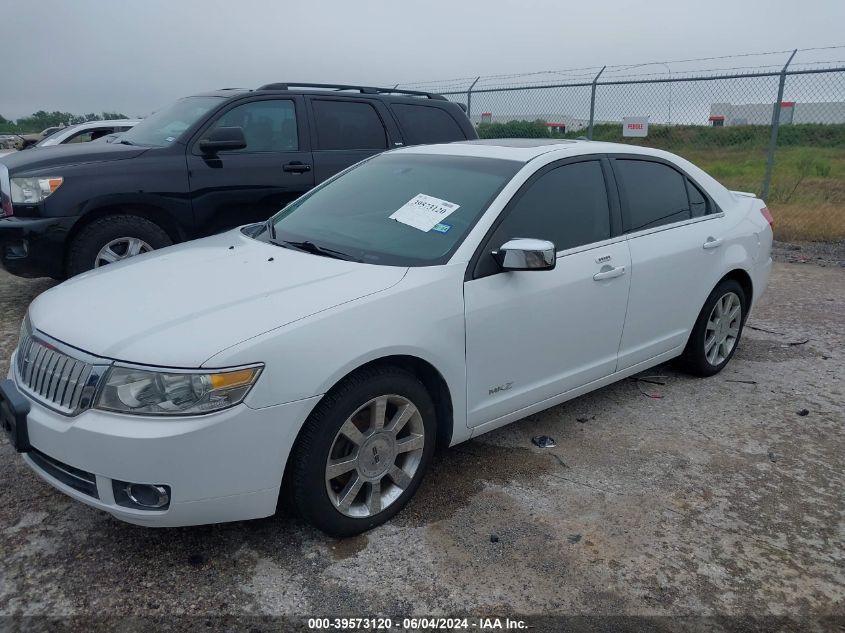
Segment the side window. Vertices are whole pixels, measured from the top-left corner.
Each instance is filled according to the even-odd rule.
[[[111,132],[111,128],[94,128],[78,132],[64,141],[64,144],[86,143],[106,135]]]
[[[466,135],[454,118],[446,111],[441,108],[429,106],[402,104],[392,104],[391,109],[398,119],[407,144],[440,143],[466,139]]]
[[[295,151],[299,149],[295,108],[293,100],[266,100],[250,102],[237,106],[226,112],[204,133],[203,138],[207,138],[214,129],[221,127],[242,127],[248,147],[236,153],[263,152],[276,152]]]
[[[599,161],[586,161],[557,167],[545,173],[522,189],[514,200],[505,211],[506,215],[490,240],[476,270],[476,277],[491,274],[499,270],[489,251],[495,250],[510,239],[522,237],[551,240],[558,251],[604,240],[611,236],[610,213],[603,172]]]
[[[315,120],[318,150],[328,150],[387,149],[387,139],[384,127],[378,114],[371,104],[359,102],[326,100],[313,99],[312,104]]]
[[[707,200],[697,186],[687,179],[687,187],[689,198],[691,213],[692,217],[695,218],[703,216],[711,212]]]
[[[621,179],[628,205],[628,212],[623,219],[624,231],[630,232],[680,221],[691,217],[690,206],[684,176],[667,165],[641,160],[615,159],[614,164],[614,173]]]

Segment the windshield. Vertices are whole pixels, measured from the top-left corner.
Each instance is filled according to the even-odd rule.
[[[156,112],[144,119],[134,127],[122,134],[120,141],[135,145],[154,147],[163,147],[169,145],[178,139],[180,135],[213,107],[221,102],[222,97],[208,96],[204,97],[190,97],[182,99],[170,106]]]
[[[393,153],[375,157],[292,203],[270,220],[276,242],[310,243],[318,247],[365,263],[408,266],[432,265],[445,263],[500,190],[522,166],[520,162],[476,157]]]

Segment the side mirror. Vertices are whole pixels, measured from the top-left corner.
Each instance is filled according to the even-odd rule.
[[[530,238],[515,238],[507,242],[497,251],[492,252],[494,257],[503,271],[550,270],[556,266],[556,252],[554,244],[550,241]]]
[[[229,151],[245,149],[247,144],[242,127],[218,127],[213,130],[208,137],[200,141],[199,146],[202,153],[208,155],[215,155],[220,151]]]

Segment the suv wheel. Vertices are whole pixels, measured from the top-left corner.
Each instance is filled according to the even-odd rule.
[[[740,284],[733,280],[727,280],[722,282],[711,292],[700,313],[680,360],[682,366],[690,373],[700,376],[711,376],[722,370],[733,356],[740,339],[746,316],[746,296]]]
[[[411,373],[398,368],[382,367],[362,371],[346,380],[328,394],[314,410],[304,426],[290,459],[291,490],[295,506],[306,520],[332,536],[350,536],[368,530],[392,518],[415,493],[430,462],[434,450],[436,417],[433,403],[423,384]]]
[[[113,215],[99,219],[82,229],[72,242],[68,257],[68,277],[124,259],[173,244],[168,234],[156,224],[144,218],[131,215]]]

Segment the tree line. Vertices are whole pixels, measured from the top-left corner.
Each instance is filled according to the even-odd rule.
[[[99,120],[123,119],[130,118],[121,113],[113,112],[92,113],[81,115],[76,115],[72,113],[55,111],[51,113],[41,110],[29,116],[20,118],[16,120],[10,120],[0,115],[0,133],[15,133],[20,134],[37,133],[49,127],[70,125]]]

